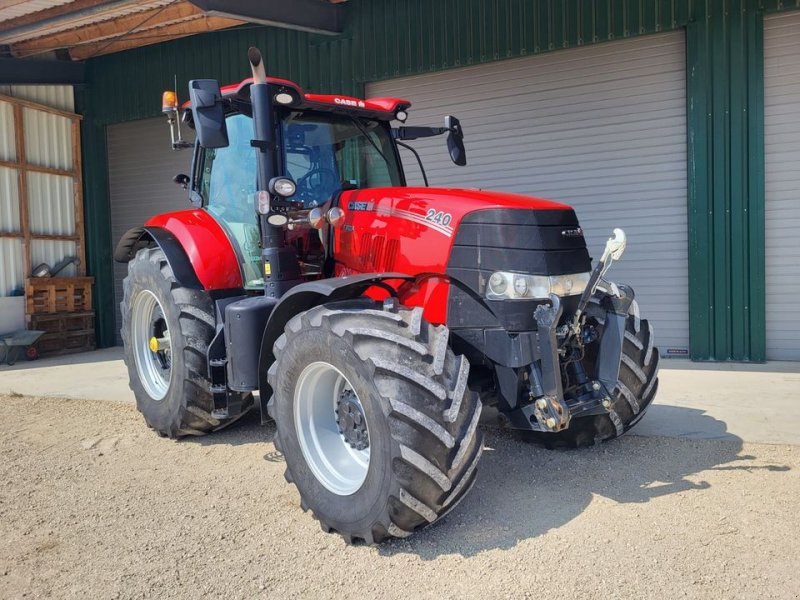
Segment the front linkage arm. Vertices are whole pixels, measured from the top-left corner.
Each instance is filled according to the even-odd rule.
[[[625,325],[630,307],[634,300],[634,293],[630,287],[608,284],[612,294],[605,296],[601,304],[606,313],[597,366],[597,380],[591,384],[596,397],[588,406],[585,402],[578,411],[572,411],[563,396],[561,359],[567,354],[567,343],[570,338],[581,335],[581,318],[604,276],[614,261],[620,259],[626,247],[626,237],[622,229],[614,229],[614,236],[607,241],[603,254],[594,269],[580,299],[575,315],[559,336],[559,323],[563,310],[559,297],[550,295],[550,305],[539,305],[534,314],[538,330],[537,336],[542,358],[532,364],[530,370],[530,396],[533,401],[533,415],[543,431],[556,432],[566,429],[575,413],[589,414],[599,407],[613,414],[611,397],[617,385],[624,341]],[[560,336],[564,341],[559,343]]]

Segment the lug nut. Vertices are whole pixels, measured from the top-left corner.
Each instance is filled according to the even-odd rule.
[[[611,401],[609,398],[605,398],[602,402],[603,407],[607,409],[611,407]]]
[[[537,399],[536,404],[537,408],[541,410],[545,410],[547,407],[547,401],[542,398],[538,400]]]
[[[551,429],[555,429],[556,425],[556,420],[552,417],[547,419],[546,423],[547,427]]]
[[[596,381],[592,383],[592,389],[595,391],[599,391],[601,387],[600,383]]]

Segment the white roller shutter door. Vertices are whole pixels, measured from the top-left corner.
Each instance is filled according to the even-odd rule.
[[[766,328],[767,358],[775,360],[800,360],[800,239],[797,234],[800,230],[800,12],[772,16],[764,19],[765,35],[765,129],[766,191],[765,219],[766,223]]]
[[[411,142],[422,156],[432,186],[471,187],[509,191],[561,200],[575,207],[593,256],[597,258],[613,227],[622,227],[628,235],[628,249],[621,262],[614,265],[609,278],[633,285],[643,314],[653,322],[660,351],[680,354],[689,348],[685,40],[680,31],[430,74],[368,84],[366,95],[406,97],[413,103],[407,125],[440,125],[445,114],[457,115],[464,127],[468,166],[460,169],[450,163],[442,137]],[[419,181],[413,157],[401,150],[410,179]]]
[[[187,192],[173,182],[173,177],[179,173],[189,174],[191,159],[191,150],[175,151],[171,149],[169,129],[165,118],[155,118],[113,125],[107,128],[107,137],[112,243],[114,247],[124,233],[132,227],[140,226],[151,217],[157,214],[190,208]],[[127,274],[127,265],[114,262],[114,282],[117,343],[121,343],[119,332],[121,324],[119,305],[122,299],[122,280]],[[194,140],[193,132],[184,126],[183,132],[185,139]]]

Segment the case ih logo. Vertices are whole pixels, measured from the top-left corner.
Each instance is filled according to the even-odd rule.
[[[578,228],[562,230],[561,235],[565,237],[581,237],[583,234],[582,228],[578,226]]]
[[[373,210],[374,204],[373,202],[349,202],[348,207],[349,211],[369,211]]]
[[[334,97],[334,103],[342,105],[361,108],[365,108],[365,102],[362,100],[357,100],[344,98]]]

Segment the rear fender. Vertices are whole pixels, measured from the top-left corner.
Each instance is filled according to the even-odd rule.
[[[129,263],[140,249],[151,246],[156,245],[163,251],[177,281],[183,287],[194,289],[204,289],[203,285],[199,280],[186,252],[177,237],[169,231],[160,227],[149,226],[132,228],[122,236],[114,252],[114,260],[123,263]]]
[[[259,383],[262,423],[268,419],[267,404],[271,396],[271,389],[267,381],[267,371],[274,361],[273,346],[284,330],[288,321],[296,315],[320,304],[362,297],[369,288],[382,285],[387,286],[386,281],[413,281],[414,277],[399,273],[373,273],[311,281],[295,286],[282,297],[271,313],[262,338],[259,363]]]
[[[193,270],[203,289],[207,291],[237,289],[243,288],[243,279],[240,265],[233,244],[223,228],[209,212],[203,209],[190,209],[154,216],[144,224],[147,229],[158,227],[164,229],[174,236],[188,258]]]

